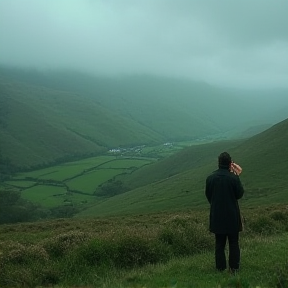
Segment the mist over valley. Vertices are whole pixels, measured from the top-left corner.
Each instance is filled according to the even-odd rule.
[[[247,195],[257,195],[257,191],[278,191],[284,178],[279,176],[279,183],[262,184],[258,182],[259,171],[265,174],[263,167],[269,167],[269,174],[276,169],[280,158],[284,168],[288,161],[280,155],[285,155],[287,133],[283,127],[287,126],[287,104],[286,90],[281,89],[253,90],[214,87],[205,83],[184,79],[144,75],[135,75],[119,77],[99,77],[73,71],[41,71],[33,69],[22,69],[2,66],[0,70],[1,92],[1,136],[0,151],[4,164],[2,168],[4,187],[21,190],[21,195],[29,201],[41,204],[48,208],[66,205],[70,202],[81,210],[86,209],[84,203],[97,203],[91,210],[98,215],[118,214],[117,209],[112,212],[109,208],[114,202],[124,206],[126,211],[139,211],[142,201],[137,197],[152,195],[148,203],[155,197],[162,200],[162,190],[165,194],[163,201],[165,209],[175,207],[167,190],[190,206],[193,200],[185,201],[185,197],[199,197],[202,193],[205,177],[217,164],[217,157],[222,151],[231,150],[237,160],[244,165],[251,175],[244,175],[244,179],[255,179],[247,187]],[[180,179],[192,170],[196,169],[198,177],[186,181]],[[147,204],[151,211],[159,211],[160,207]],[[117,194],[123,194],[126,200],[119,200]],[[126,201],[136,203],[127,205]],[[204,197],[200,206],[205,204]],[[14,176],[9,180],[9,173]],[[52,199],[48,201],[40,199]],[[105,199],[105,205],[101,202]]]
[[[240,138],[251,136],[253,129],[255,134],[284,119],[286,115],[288,105],[285,91],[281,90],[265,91],[244,91],[213,87],[202,82],[154,76],[129,76],[115,78],[99,77],[73,72],[25,70],[2,67],[1,72],[1,124],[1,142],[0,151],[17,166],[30,166],[48,163],[60,159],[64,156],[82,156],[96,154],[112,148],[157,144],[168,142],[201,139],[206,138],[210,140]]]
[[[281,0],[266,1],[186,0],[0,0],[0,287],[149,287],[153,288],[166,287],[288,287],[287,253],[288,210],[287,201],[288,135],[288,2]],[[219,273],[213,265],[215,254],[214,236],[209,232],[210,206],[205,195],[206,177],[218,168],[218,154],[228,151],[233,159],[243,170],[240,177],[244,190],[244,196],[238,201],[243,230],[240,235],[241,265],[239,272]]]

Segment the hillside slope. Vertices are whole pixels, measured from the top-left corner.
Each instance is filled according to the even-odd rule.
[[[0,150],[2,154],[11,159],[12,163],[18,166],[28,166],[52,162],[60,158],[75,156],[79,155],[83,156],[103,152],[108,148],[123,145],[133,145],[163,141],[161,136],[140,124],[109,111],[98,104],[94,101],[88,99],[84,99],[80,96],[74,93],[54,90],[39,86],[32,86],[19,82],[13,82],[0,79],[0,101],[1,105],[0,122]]]
[[[257,205],[275,203],[283,203],[287,197],[288,144],[288,118],[263,132],[241,143],[235,147],[228,141],[226,145],[215,146],[215,143],[209,144],[203,151],[210,148],[214,153],[205,159],[203,163],[207,163],[210,157],[210,163],[184,171],[171,177],[165,178],[114,197],[108,199],[100,205],[96,205],[79,214],[79,216],[86,216],[97,215],[97,216],[126,214],[133,213],[135,214],[166,210],[173,210],[202,207],[208,207],[204,194],[205,180],[208,174],[217,168],[217,157],[221,152],[226,151],[230,152],[233,159],[243,167],[243,172],[240,176],[245,189],[245,195],[240,205]],[[192,159],[197,159],[199,151],[192,146],[188,149],[173,156],[175,165],[177,167],[177,157],[179,157],[179,164],[183,158],[182,153],[186,153],[186,157]],[[152,165],[150,172],[148,167],[144,169],[140,169],[137,173],[142,173],[142,177],[151,179],[155,173],[155,169]],[[157,165],[159,170],[167,170],[165,166],[169,160],[164,160],[162,168],[160,161]],[[139,181],[136,177],[134,181]]]
[[[248,188],[249,187],[256,189],[260,193],[262,188],[264,189],[267,185],[268,193],[270,188],[272,192],[273,188],[282,187],[283,191],[287,191],[286,184],[287,184],[288,154],[288,118],[274,125],[265,131],[252,137],[233,150],[233,154],[237,160],[245,169],[243,175],[243,179]]]
[[[2,107],[0,118],[0,153],[11,159],[13,164],[20,166],[27,166],[51,163],[56,160],[99,153],[105,149],[120,146],[130,146],[159,143],[169,141],[181,141],[207,137],[228,139],[252,127],[251,131],[255,131],[252,126],[266,125],[282,117],[288,102],[285,91],[270,91],[262,97],[253,98],[253,92],[227,90],[202,83],[185,80],[143,75],[107,78],[93,76],[70,71],[49,71],[23,70],[12,68],[0,67],[0,99]],[[268,97],[269,93],[273,93],[273,101]],[[274,116],[277,110],[277,117]]]
[[[215,87],[207,84],[186,79],[179,79],[160,77],[149,75],[134,75],[108,78],[71,71],[54,70],[50,71],[24,70],[0,66],[0,74],[7,79],[12,79],[33,85],[45,87],[55,90],[67,91],[88,97],[107,109],[126,118],[127,117],[145,126],[172,141],[195,138],[229,131],[233,134],[246,130],[251,127],[266,124],[274,124],[286,118],[285,108],[288,108],[287,90],[244,90]]]
[[[131,174],[127,175],[121,175],[116,178],[126,183],[125,185],[133,189],[177,175],[191,169],[199,168],[206,165],[210,163],[214,163],[217,158],[218,153],[224,149],[232,149],[244,140],[231,140],[229,141],[222,141],[206,144],[193,145],[193,146],[185,148],[179,152],[171,156],[158,161],[135,171]]]

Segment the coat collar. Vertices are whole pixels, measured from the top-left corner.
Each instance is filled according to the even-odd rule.
[[[224,169],[229,170],[229,165],[226,165],[220,164],[218,165],[219,169]]]

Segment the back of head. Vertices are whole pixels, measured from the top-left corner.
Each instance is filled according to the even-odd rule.
[[[218,157],[218,167],[220,168],[224,168],[229,169],[231,162],[232,162],[230,154],[226,152],[221,153]]]

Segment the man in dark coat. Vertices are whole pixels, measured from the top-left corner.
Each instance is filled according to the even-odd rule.
[[[216,269],[222,271],[226,269],[226,264],[225,249],[227,238],[229,243],[229,268],[232,273],[238,271],[240,262],[239,233],[242,229],[241,219],[239,206],[237,200],[243,196],[244,190],[240,180],[239,175],[242,171],[241,167],[235,163],[233,163],[230,156],[227,152],[222,152],[218,158],[218,167],[220,168],[207,177],[205,191],[206,197],[210,204],[210,223],[209,230],[215,234],[215,255]]]

